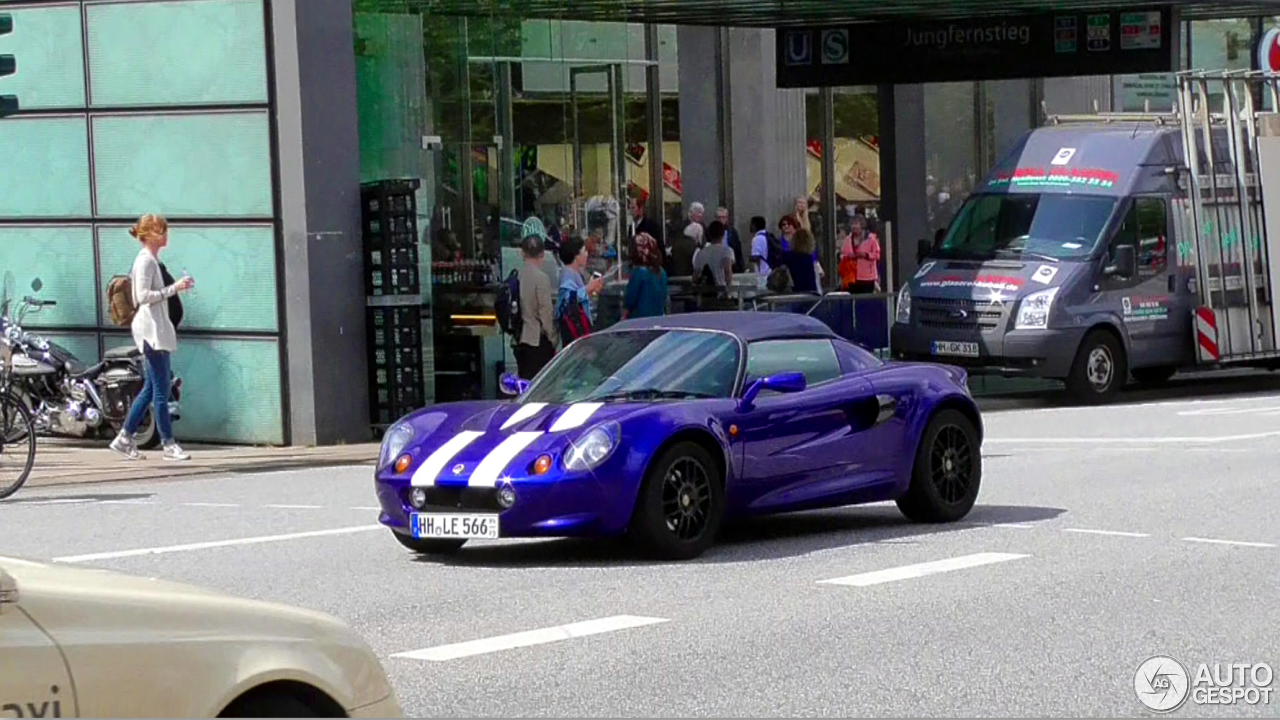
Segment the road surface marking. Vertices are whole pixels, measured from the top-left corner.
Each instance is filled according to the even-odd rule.
[[[93,502],[93,499],[89,498],[71,498],[69,499],[55,499],[29,502],[23,504],[34,505],[48,505],[71,504],[80,504]]]
[[[321,509],[324,507],[320,505],[299,505],[277,504],[270,504],[263,506],[267,508],[282,509]]]
[[[1278,546],[1272,543],[1258,542],[1238,541],[1191,537],[1186,537],[1182,540],[1191,542],[1228,545],[1235,546],[1269,548],[1274,548]]]
[[[1118,531],[1078,528],[1065,528],[1063,532],[1086,534],[1091,534],[1109,536],[1141,538],[1150,537],[1150,535],[1145,533]]]
[[[240,506],[239,504],[231,503],[200,502],[187,502],[182,505],[193,507],[220,507],[227,508]]]
[[[1259,413],[1272,414],[1280,410],[1280,406],[1270,405],[1271,406],[1244,407],[1208,408],[1202,409],[1184,410],[1177,413],[1180,416],[1212,416]]]
[[[830,584],[863,587],[900,580],[922,577],[928,575],[976,567],[1001,562],[1029,557],[1029,555],[1004,553],[977,553],[943,560],[910,565],[858,574],[845,577],[819,581],[819,584]]]
[[[1015,529],[1033,529],[1037,526],[1027,523],[995,523],[988,526],[991,527],[995,527]]]
[[[395,654],[390,657],[396,658],[442,662],[471,656],[536,645],[667,622],[669,619],[620,615],[600,619],[517,633],[478,640],[440,646]]]
[[[355,507],[349,509],[359,511],[381,511],[382,509],[381,507],[373,506],[366,506],[364,507]]]
[[[1080,437],[1063,437],[985,438],[983,443],[1010,444],[1116,444],[1186,444],[1195,443],[1200,444],[1262,439],[1280,436],[1280,431],[1227,436],[1209,437],[1096,437],[1092,438]]]
[[[352,527],[268,536],[264,536],[159,547],[107,552],[54,558],[52,562],[75,563],[131,557],[155,554],[162,554],[266,543],[308,538],[358,533],[384,529],[381,525],[365,525]]]
[[[132,500],[101,500],[99,504],[120,505],[152,505],[157,504],[157,500],[139,499]]]

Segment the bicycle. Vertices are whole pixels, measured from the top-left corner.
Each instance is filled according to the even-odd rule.
[[[28,481],[34,464],[37,438],[33,418],[26,406],[12,390],[13,368],[13,349],[17,340],[10,331],[13,326],[5,322],[3,332],[0,332],[0,500],[11,497]],[[15,459],[22,465],[14,481],[8,480],[10,459]],[[0,315],[7,319],[9,293],[5,292]],[[25,454],[22,446],[25,441]]]

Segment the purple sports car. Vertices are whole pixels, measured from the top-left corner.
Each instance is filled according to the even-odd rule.
[[[515,400],[448,403],[418,410],[386,432],[375,475],[382,520],[402,545],[418,553],[456,552],[468,539],[628,535],[657,557],[680,560],[698,556],[712,544],[722,521],[738,517],[894,500],[906,517],[919,522],[950,522],[964,517],[974,505],[980,487],[982,423],[962,369],[942,365],[883,362],[806,315],[763,312],[713,312],[624,321],[570,344],[530,384],[507,375],[501,384]]]

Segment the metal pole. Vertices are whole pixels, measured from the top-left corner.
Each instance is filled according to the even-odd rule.
[[[645,46],[646,60],[650,62],[646,69],[646,117],[648,129],[648,172],[649,198],[646,213],[660,228],[665,226],[665,207],[663,134],[662,91],[660,79],[658,25],[648,24],[645,27]]]
[[[458,60],[460,77],[462,117],[462,142],[459,148],[459,175],[457,191],[460,197],[463,219],[462,228],[465,236],[460,239],[463,253],[474,257],[476,226],[474,198],[474,164],[472,154],[474,142],[471,117],[471,94],[468,55],[469,51],[467,17],[458,18],[461,40]]]
[[[572,150],[573,154],[573,189],[571,201],[573,206],[573,220],[576,232],[581,235],[585,225],[585,221],[582,203],[584,175],[579,116],[577,83],[578,77],[578,68],[570,68],[571,114],[572,118],[573,138]]]
[[[837,257],[839,248],[834,239],[836,233],[835,218],[836,193],[835,164],[834,92],[832,87],[823,87],[820,91],[821,117],[821,154],[820,158],[822,190],[820,201],[822,205],[821,213],[824,219],[824,237],[815,238],[819,244],[819,260],[828,277],[828,287],[834,281],[838,282],[839,278]]]
[[[625,254],[625,245],[623,241],[627,216],[626,203],[626,192],[628,187],[627,170],[624,145],[626,140],[626,112],[624,88],[625,77],[622,64],[614,64],[610,66],[609,79],[612,131],[611,159],[613,174],[613,196],[618,204],[618,216],[612,242],[621,259]]]
[[[519,175],[515,166],[515,153],[511,62],[501,62],[496,65],[497,105],[496,111],[498,154],[500,164],[498,173],[500,218],[510,218],[518,221],[516,203],[516,187],[519,181]],[[492,250],[500,254],[502,227],[501,220],[498,226],[498,237],[493,238],[491,242]]]

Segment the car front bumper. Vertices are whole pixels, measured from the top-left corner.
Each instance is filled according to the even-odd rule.
[[[634,506],[635,492],[623,490],[622,484],[602,480],[594,473],[575,473],[556,477],[513,479],[508,482],[515,493],[515,503],[504,509],[498,501],[496,488],[469,487],[464,483],[442,481],[426,489],[429,502],[420,510],[410,504],[411,489],[409,474],[382,473],[375,478],[375,487],[381,511],[380,522],[397,533],[411,535],[410,515],[414,513],[497,514],[499,519],[499,537],[554,537],[615,535],[626,529]]]
[[[1069,373],[1077,350],[1085,332],[1084,328],[1037,330],[1019,330],[986,333],[925,329],[904,324],[894,324],[891,330],[891,345],[893,357],[900,360],[940,363],[964,368],[972,374],[991,374],[1015,377],[1019,376],[1064,379]],[[979,348],[979,357],[972,357],[932,354],[933,341],[955,341],[976,343]]]

